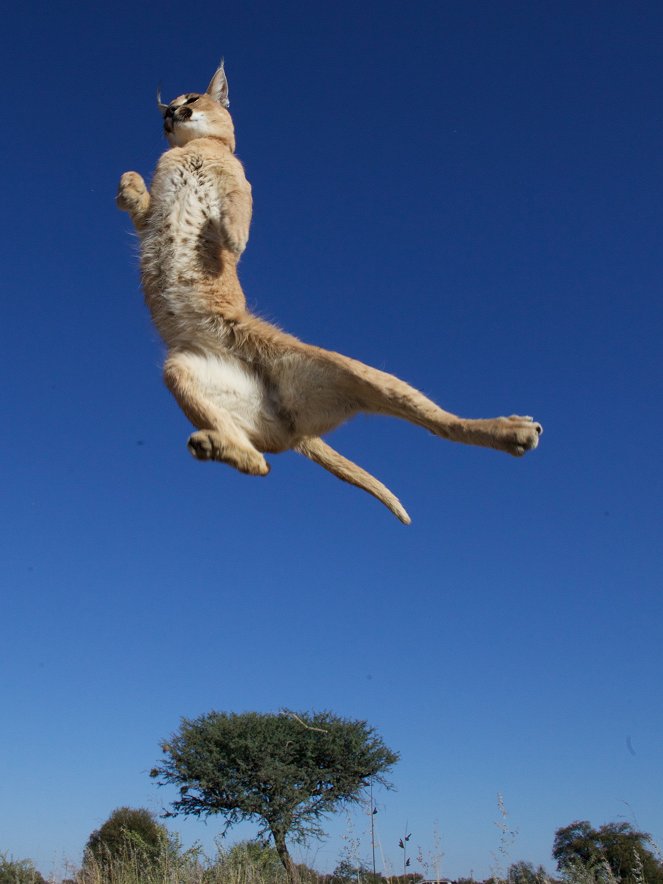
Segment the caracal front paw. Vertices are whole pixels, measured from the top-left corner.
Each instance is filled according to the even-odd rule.
[[[232,252],[239,258],[245,250],[248,241],[249,231],[248,226],[240,223],[233,223],[229,218],[224,218],[224,223],[227,245]]]
[[[226,463],[246,474],[264,476],[268,474],[270,468],[262,455],[255,449],[240,447],[230,443],[219,433],[211,430],[199,430],[191,435],[188,441],[187,446],[192,455],[199,460],[214,460]]]
[[[121,177],[116,198],[116,203],[119,208],[132,214],[139,214],[145,211],[149,203],[149,194],[143,179],[139,174],[133,171],[129,171],[124,173]]]

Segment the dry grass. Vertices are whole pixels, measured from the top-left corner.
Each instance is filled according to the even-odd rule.
[[[86,855],[82,868],[74,872],[71,880],[78,884],[285,884],[285,875],[280,863],[274,863],[271,857],[264,858],[248,844],[237,845],[230,851],[218,847],[215,857],[208,857],[199,846],[182,852],[173,842],[165,843],[158,853],[148,853],[138,841],[128,839],[122,850],[114,854],[99,858],[92,855]]]

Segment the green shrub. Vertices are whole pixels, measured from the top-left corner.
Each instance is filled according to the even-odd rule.
[[[150,875],[153,868],[162,864],[170,856],[173,860],[178,850],[165,826],[157,822],[153,813],[143,808],[122,807],[115,810],[104,824],[90,835],[86,847],[81,880],[113,882],[123,880],[127,869],[133,869],[138,878]]]
[[[155,856],[160,853],[163,845],[170,838],[166,827],[156,821],[155,817],[149,810],[142,808],[135,809],[127,807],[122,807],[113,811],[107,821],[90,835],[85,849],[98,860],[124,852],[129,841],[142,850],[149,856]]]
[[[10,859],[5,853],[0,853],[0,884],[48,884],[36,869],[30,860],[16,860]]]

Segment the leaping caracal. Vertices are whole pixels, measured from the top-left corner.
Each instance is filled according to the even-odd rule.
[[[136,171],[123,174],[116,203],[130,215],[140,237],[142,287],[154,321],[168,349],[163,372],[166,384],[196,430],[187,441],[190,452],[200,460],[219,460],[251,475],[266,475],[270,469],[263,455],[294,449],[338,476],[374,495],[406,525],[411,520],[397,498],[377,479],[333,450],[321,437],[361,411],[406,419],[448,440],[494,448],[519,457],[537,446],[542,427],[531,418],[518,416],[466,420],[444,410],[402,380],[343,355],[309,345],[249,313],[237,273],[237,263],[247,244],[252,211],[251,187],[235,154],[234,126],[228,108],[228,85],[222,62],[204,94],[186,92],[166,105],[157,97],[169,146],[158,162],[150,191]]]

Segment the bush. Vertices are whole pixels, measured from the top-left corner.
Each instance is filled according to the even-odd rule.
[[[36,869],[30,860],[15,860],[11,859],[5,854],[0,853],[0,884],[47,884],[46,881]]]
[[[547,884],[549,877],[542,865],[535,869],[532,863],[521,860],[512,864],[509,868],[507,874],[507,881],[511,884]]]
[[[157,822],[154,815],[148,809],[122,807],[115,810],[104,824],[90,835],[86,846],[82,874],[82,879],[91,881],[104,880],[118,880],[119,869],[126,866],[140,871],[147,876],[155,866],[163,863],[164,858],[176,854],[177,850],[165,826]]]

